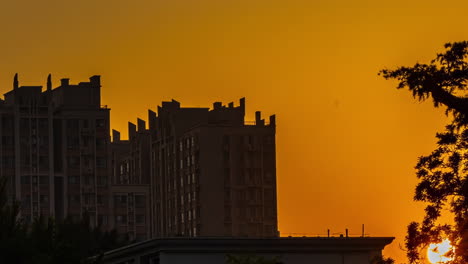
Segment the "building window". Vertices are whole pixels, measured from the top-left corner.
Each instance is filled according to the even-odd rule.
[[[145,215],[139,214],[138,213],[135,217],[135,220],[137,224],[144,224],[145,222]]]
[[[97,195],[97,204],[99,205],[103,205],[104,204],[103,201],[103,196],[101,195]]]
[[[47,170],[49,167],[48,158],[44,156],[40,156],[39,159],[39,167],[44,170]]]
[[[135,195],[135,206],[138,207],[145,207],[145,196],[143,195]]]
[[[32,220],[31,215],[23,215],[22,217],[23,221],[27,224],[30,224]]]
[[[70,176],[68,180],[69,184],[79,184],[79,176]]]
[[[115,206],[120,207],[125,207],[127,203],[127,196],[125,195],[114,195],[114,198]]]
[[[97,148],[101,148],[105,146],[106,144],[106,139],[104,138],[96,138],[96,146]]]
[[[135,238],[136,241],[139,242],[146,240],[146,235],[144,234],[137,234]],[[153,262],[155,263],[159,263],[159,261],[157,262]],[[152,262],[151,262],[149,263],[154,263]]]
[[[67,138],[67,145],[69,149],[75,149],[79,147],[80,141],[78,136],[72,136],[74,137]]]
[[[69,195],[70,203],[73,204],[79,204],[80,202],[80,195],[71,195],[70,197]]]
[[[116,223],[121,224],[126,224],[127,220],[127,216],[125,215],[117,215],[116,218]]]
[[[2,139],[2,144],[5,146],[12,146],[13,144],[14,138],[10,136],[3,136]]]
[[[84,203],[87,205],[94,205],[95,201],[95,198],[94,194],[85,194],[84,197]]]
[[[104,157],[97,157],[96,160],[96,167],[99,168],[106,168],[107,166],[106,158]]]
[[[105,119],[96,119],[96,128],[104,128],[106,124]]]
[[[98,225],[107,225],[108,221],[108,216],[106,215],[98,215]]]
[[[49,182],[49,177],[47,176],[39,176],[39,183],[42,184],[48,184]]]
[[[31,196],[29,195],[25,195],[27,196],[23,197],[22,202],[22,206],[26,208],[29,208],[30,206],[31,200]]]
[[[30,184],[30,180],[31,176],[27,175],[28,176],[21,176],[21,184]]]
[[[105,176],[98,176],[97,179],[97,183],[99,186],[103,186],[107,185],[107,177]]]
[[[40,203],[48,203],[49,199],[48,201],[48,196],[46,195],[40,195]]]
[[[86,185],[90,185],[93,181],[93,176],[84,176],[84,181]]]

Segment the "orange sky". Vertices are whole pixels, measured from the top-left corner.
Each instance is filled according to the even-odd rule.
[[[177,99],[184,106],[210,106],[213,101],[237,102],[240,97],[246,97],[248,118],[252,119],[254,110],[262,110],[265,115],[277,114],[277,152],[279,227],[282,234],[298,233],[311,235],[342,232],[348,227],[351,234],[359,234],[362,223],[366,224],[366,233],[375,236],[397,236],[397,241],[384,252],[402,262],[403,254],[397,243],[403,244],[406,226],[410,221],[422,219],[422,205],[411,202],[416,181],[413,168],[419,155],[427,154],[435,147],[434,132],[441,131],[447,120],[441,110],[434,110],[431,103],[417,103],[408,92],[394,89],[396,84],[377,76],[378,69],[429,61],[448,41],[468,40],[466,13],[468,1],[402,0],[383,1],[343,0],[286,1],[270,0],[87,0],[74,1],[54,0],[1,0],[0,8],[0,93],[11,90],[13,74],[18,71],[21,85],[45,85],[47,74],[52,73],[55,87],[59,84],[59,79],[69,77],[72,83],[84,82],[93,74],[101,74],[103,103],[111,107],[112,127],[121,130],[126,138],[126,122],[146,117],[147,108],[155,109],[162,100]]]

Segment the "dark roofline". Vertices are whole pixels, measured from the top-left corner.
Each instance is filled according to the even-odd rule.
[[[104,260],[111,260],[123,256],[127,256],[135,254],[150,254],[156,252],[187,252],[210,253],[254,253],[258,254],[271,253],[303,253],[326,252],[361,251],[377,250],[381,250],[393,241],[395,237],[350,237],[346,238],[336,237],[291,237],[269,238],[259,238],[199,237],[195,238],[181,237],[172,238],[153,239],[133,244],[113,250],[104,253]]]
[[[43,86],[21,86],[19,87],[18,88],[18,89],[25,88],[34,88],[41,89],[41,93],[42,91]],[[4,92],[4,96],[5,96],[16,91],[15,89],[9,91],[5,93]]]

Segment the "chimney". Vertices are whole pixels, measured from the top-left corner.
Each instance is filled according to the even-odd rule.
[[[242,115],[245,115],[245,97],[244,97],[240,99],[240,106],[242,113]]]
[[[229,108],[233,108],[234,107],[234,103],[232,102],[231,101],[228,105]]]
[[[61,80],[61,84],[62,88],[64,86],[69,86],[69,78],[62,78]]]
[[[149,109],[148,112],[148,117],[149,129],[151,130],[155,130],[156,128],[157,117],[155,112]]]
[[[113,142],[120,142],[120,132],[116,130],[113,129],[112,132],[112,138]]]
[[[214,102],[213,105],[213,109],[216,110],[220,109],[222,106],[222,102]]]
[[[261,126],[264,125],[264,120],[261,119],[261,111],[256,111],[255,114],[255,123],[257,126]]]
[[[99,87],[101,87],[101,83],[100,78],[102,76],[96,75],[93,76],[88,79],[90,79],[90,83],[94,86]]]
[[[18,73],[16,73],[14,77],[13,86],[14,89],[17,89],[19,86],[18,77]]]
[[[275,115],[271,115],[269,118],[269,125],[271,126],[275,126],[276,124],[276,117]]]
[[[146,122],[143,120],[139,118],[137,118],[137,122],[138,132],[142,132],[146,130]]]
[[[128,134],[129,140],[130,140],[135,137],[136,133],[136,125],[130,122],[128,122]]]
[[[51,74],[49,74],[47,78],[47,91],[50,91],[52,89]]]

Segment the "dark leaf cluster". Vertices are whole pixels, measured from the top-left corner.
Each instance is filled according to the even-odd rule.
[[[418,252],[423,248],[432,243],[441,241],[443,237],[449,237],[456,249],[454,263],[466,263],[468,260],[468,248],[466,245],[468,210],[468,194],[467,190],[468,182],[468,150],[466,138],[468,132],[467,128],[456,129],[453,125],[449,125],[444,133],[437,133],[438,143],[438,147],[430,155],[420,157],[416,166],[417,175],[420,180],[416,187],[414,200],[426,202],[425,217],[421,223],[412,222],[408,227],[408,233],[406,239],[406,244],[408,251],[408,257],[411,263],[416,263],[420,256]],[[443,224],[438,224],[437,221],[442,215],[444,208],[450,210],[455,217],[453,225]]]
[[[402,66],[395,69],[383,69],[378,73],[387,79],[396,79],[398,82],[397,88],[400,89],[406,88],[410,90],[415,98],[422,101],[432,97],[435,108],[445,104],[447,114],[452,114],[457,125],[461,125],[468,124],[468,98],[465,97],[467,91],[468,69],[468,41],[449,43],[445,45],[445,52],[437,54],[436,58],[428,64],[417,63],[411,67]]]
[[[410,263],[419,263],[421,257],[419,252],[431,243],[439,242],[447,236],[456,250],[449,253],[453,258],[452,264],[468,263],[468,99],[467,95],[468,65],[468,41],[459,42],[444,44],[445,51],[439,54],[428,64],[417,63],[411,67],[399,67],[393,70],[385,69],[378,73],[387,79],[396,79],[398,82],[397,89],[407,88],[415,98],[421,101],[432,98],[435,107],[446,106],[446,114],[453,115],[453,120],[443,133],[436,133],[437,147],[430,155],[420,157],[415,168],[419,181],[415,190],[414,200],[427,203],[423,222],[413,222],[409,224],[406,239],[407,255]],[[453,224],[442,224],[438,221],[445,212],[444,210],[448,210],[454,215]]]

